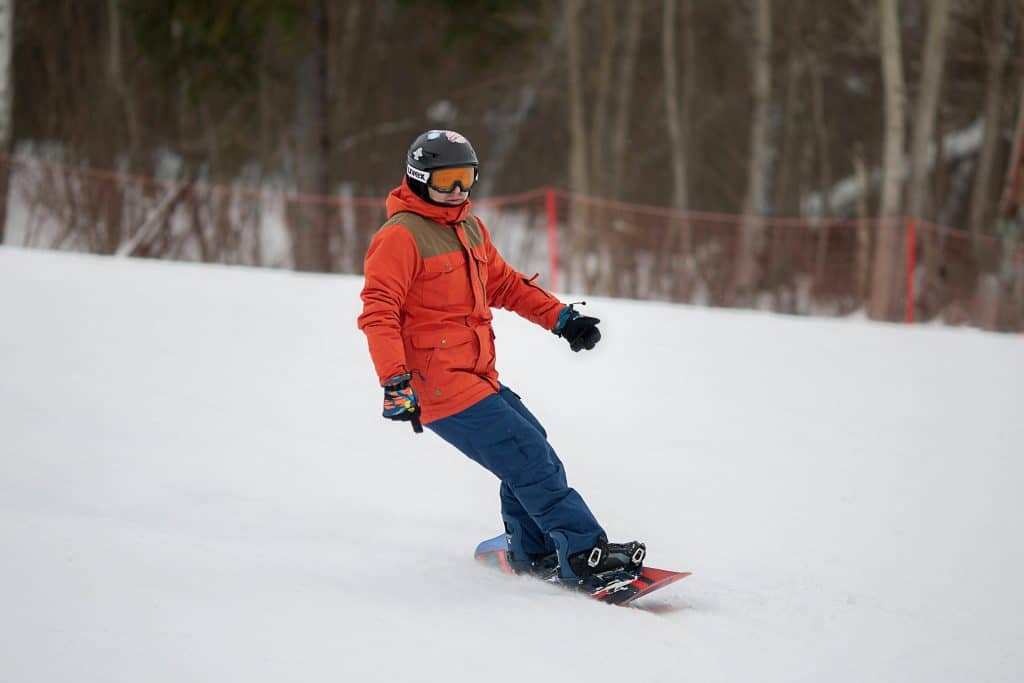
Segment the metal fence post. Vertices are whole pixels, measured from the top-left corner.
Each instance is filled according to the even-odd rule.
[[[906,221],[906,282],[905,323],[913,324],[915,320],[915,291],[914,286],[915,282],[916,258],[916,219],[910,216]]]

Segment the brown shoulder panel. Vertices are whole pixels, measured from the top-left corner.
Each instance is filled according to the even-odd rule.
[[[405,226],[410,232],[415,240],[420,257],[425,259],[434,256],[460,251],[462,248],[454,231],[412,212],[398,212],[385,222],[382,227],[398,224]]]
[[[454,230],[411,212],[399,212],[387,220],[381,227],[398,224],[405,226],[410,232],[414,238],[421,258],[425,258],[462,251],[462,247]],[[462,224],[470,248],[483,245],[483,233],[477,220],[473,216],[469,216]]]
[[[483,232],[475,216],[470,215],[463,221],[462,225],[467,241],[469,247],[477,247],[483,244]]]

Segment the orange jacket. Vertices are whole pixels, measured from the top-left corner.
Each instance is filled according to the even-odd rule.
[[[496,250],[482,221],[470,213],[470,202],[454,207],[435,206],[421,199],[404,184],[390,193],[386,203],[389,218],[373,238],[365,259],[365,283],[361,296],[364,306],[357,325],[368,337],[369,350],[381,384],[397,375],[409,373],[421,404],[421,419],[424,424],[455,414],[498,390],[491,307],[506,308],[551,331],[564,304],[508,265]]]

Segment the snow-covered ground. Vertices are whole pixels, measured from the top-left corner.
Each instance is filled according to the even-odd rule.
[[[572,354],[563,341],[507,313],[495,319],[503,378],[543,420],[570,476],[615,539],[645,539],[651,564],[695,574],[643,602],[647,610],[604,606],[539,583],[490,572],[471,560],[475,543],[498,532],[496,481],[434,436],[384,421],[364,339],[355,327],[360,279],[0,248],[0,682],[363,681],[1020,681],[1024,675],[1024,475],[1024,339],[962,329],[918,328],[594,299],[586,311],[603,318],[604,342],[592,353]]]

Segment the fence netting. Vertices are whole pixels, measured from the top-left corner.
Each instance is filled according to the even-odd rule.
[[[786,219],[682,212],[542,189],[520,195],[474,200],[475,212],[484,220],[505,259],[526,274],[538,273],[544,285],[565,292],[724,307],[752,308],[793,314],[842,316],[866,311],[874,289],[886,287],[885,320],[931,321],[1005,331],[1024,331],[1024,246],[1019,223],[1005,222],[992,234],[978,235],[921,221],[905,219]],[[383,198],[325,197],[246,187],[154,179],[23,158],[0,158],[0,171],[9,179],[5,244],[146,257],[358,274],[371,238],[386,217]],[[875,276],[877,240],[887,226],[898,235],[891,277],[881,286]]]

